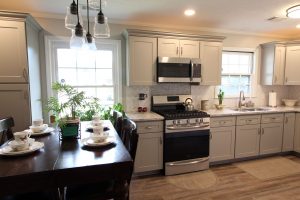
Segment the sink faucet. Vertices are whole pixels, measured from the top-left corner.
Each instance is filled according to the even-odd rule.
[[[242,101],[245,101],[244,91],[242,90],[241,89],[239,97],[238,108],[240,108],[246,104]]]

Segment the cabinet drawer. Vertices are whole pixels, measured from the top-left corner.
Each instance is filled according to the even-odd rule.
[[[261,123],[282,123],[283,121],[284,116],[283,115],[282,113],[278,114],[268,114],[262,115],[262,118]]]
[[[250,115],[246,116],[238,116],[237,119],[237,125],[249,125],[258,124],[260,123],[261,115]]]
[[[212,127],[222,127],[231,126],[235,126],[236,117],[219,117],[215,118],[211,118],[210,125]]]
[[[159,132],[163,132],[163,121],[149,121],[145,122],[138,122],[136,123],[137,127],[137,131],[139,134],[148,133]]]

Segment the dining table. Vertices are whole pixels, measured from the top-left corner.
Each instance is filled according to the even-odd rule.
[[[0,196],[38,191],[51,191],[63,188],[70,186],[112,180],[116,181],[115,190],[119,192],[121,197],[125,199],[129,192],[124,183],[131,177],[133,166],[133,161],[130,155],[112,124],[109,120],[103,120],[103,125],[106,129],[105,133],[112,139],[112,143],[106,146],[86,146],[82,141],[86,138],[90,137],[90,122],[80,122],[80,138],[60,138],[60,134],[58,130],[52,132],[41,136],[35,137],[35,140],[44,143],[44,148],[26,155],[10,156],[0,156]]]

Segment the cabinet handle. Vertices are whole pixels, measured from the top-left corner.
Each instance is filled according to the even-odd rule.
[[[152,126],[146,126],[148,127],[144,127],[147,129],[152,129]]]
[[[28,81],[27,71],[25,67],[23,70],[23,78],[24,78],[27,83]]]
[[[177,56],[179,52],[179,47],[177,45],[176,54]]]
[[[181,55],[183,55],[183,47],[181,47]]]
[[[288,117],[285,118],[285,122],[287,125],[288,121]]]
[[[262,136],[264,133],[264,128],[262,128]]]
[[[251,123],[252,121],[253,120],[250,119],[246,120],[246,123]]]

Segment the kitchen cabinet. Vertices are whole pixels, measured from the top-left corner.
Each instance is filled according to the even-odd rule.
[[[284,123],[283,140],[282,151],[284,152],[289,151],[293,151],[294,147],[294,143],[295,125],[295,118],[296,114],[294,113],[285,113],[284,116]]]
[[[220,42],[201,42],[201,50],[200,54],[201,64],[201,75],[202,79],[200,84],[203,85],[220,85],[221,83],[221,74],[222,54],[222,43]]]
[[[300,153],[300,113],[296,113],[295,126],[294,144],[294,151],[298,153]]]
[[[134,172],[137,173],[154,171],[163,169],[163,121],[146,121],[144,122],[136,122],[137,128],[137,133],[139,134],[139,138],[136,155],[134,166]]]
[[[157,38],[143,37],[129,36],[127,40],[127,85],[131,86],[140,85],[151,85],[155,84],[156,80],[156,71],[157,49]]]
[[[0,12],[0,43],[3,48],[0,57],[0,99],[0,108],[2,116],[10,116],[14,118],[16,124],[12,131],[21,131],[28,128],[32,119],[42,119],[41,90],[40,66],[39,53],[39,33],[42,29],[33,18],[28,14],[4,12]]]
[[[300,62],[300,45],[292,45],[286,47],[286,56],[285,75],[285,85],[300,85],[300,78],[299,74]]]
[[[283,85],[284,83],[285,58],[286,54],[286,48],[284,44],[269,43],[267,44],[262,44],[261,47],[261,84],[264,85]]]
[[[158,38],[158,56],[165,57],[176,57],[195,58],[199,58],[200,56],[200,52],[199,41],[191,40],[182,40],[174,39],[162,38]]]
[[[260,132],[260,124],[261,116],[259,115],[251,115],[249,116],[237,116],[236,136],[235,157],[236,158],[241,158],[253,156],[257,156],[259,154]]]
[[[219,117],[215,118],[211,118],[211,127],[210,131],[211,135],[210,144],[210,157],[209,155],[210,162],[226,160],[232,159],[234,158],[235,140],[235,117]]]

